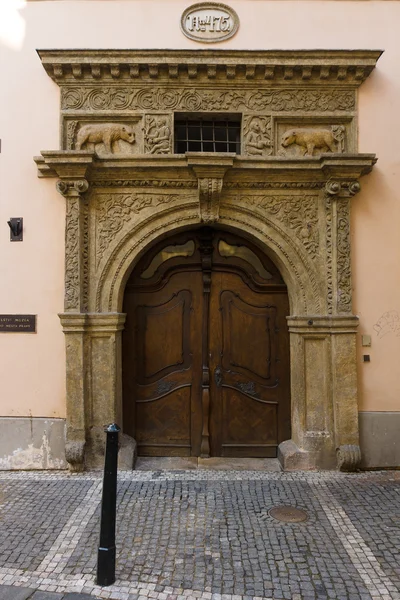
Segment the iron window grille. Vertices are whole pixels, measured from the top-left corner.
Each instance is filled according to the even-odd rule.
[[[208,115],[203,116],[186,118],[177,117],[175,121],[175,153],[180,154],[187,152],[229,152],[240,154],[241,146],[240,136],[241,126],[240,117],[236,116],[232,117],[219,117]]]

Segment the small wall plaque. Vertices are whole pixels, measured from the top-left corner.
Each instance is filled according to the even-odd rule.
[[[6,332],[13,333],[36,333],[36,315],[0,315],[0,333]]]
[[[206,2],[193,5],[187,8],[182,15],[181,20],[181,28],[183,33],[189,38],[197,41],[209,43],[218,42],[225,40],[233,36],[239,28],[239,18],[235,11],[230,7],[223,4],[211,2]]]

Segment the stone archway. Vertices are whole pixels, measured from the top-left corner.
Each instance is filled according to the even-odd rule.
[[[360,188],[358,179],[372,169],[375,156],[356,154],[356,88],[372,69],[379,54],[371,51],[347,52],[179,52],[159,53],[109,52],[106,57],[98,51],[42,51],[40,55],[47,71],[62,88],[63,151],[43,152],[37,163],[42,176],[60,178],[56,188],[66,197],[66,268],[65,311],[60,317],[66,337],[67,365],[67,459],[74,470],[99,464],[103,453],[103,424],[113,421],[121,422],[121,332],[123,328],[122,297],[128,275],[148,245],[161,236],[201,223],[219,223],[251,237],[279,268],[288,287],[291,315],[288,320],[291,341],[292,439],[282,443],[278,452],[284,468],[355,468],[360,460],[358,433],[357,388],[355,344],[357,321],[351,310],[350,235],[350,199]],[[218,153],[173,155],[172,124],[175,110],[182,110],[189,101],[193,111],[217,106],[226,111],[232,108],[232,93],[234,89],[242,113],[243,155]],[[307,125],[299,130],[318,144],[319,137],[335,137],[335,152],[305,148],[306,154],[286,151],[283,144],[295,124]],[[97,147],[82,150],[84,132],[105,137],[112,130],[123,141],[111,154]],[[156,127],[159,119],[170,124],[171,145],[158,154],[152,152],[150,129]],[[248,135],[253,119],[258,119],[265,136],[262,155],[253,157]],[[134,441],[125,437],[122,451],[131,468],[134,460]],[[131,150],[135,133],[139,151]],[[219,89],[209,83],[216,76]],[[163,85],[169,80],[168,97]],[[122,77],[125,88],[117,82]]]

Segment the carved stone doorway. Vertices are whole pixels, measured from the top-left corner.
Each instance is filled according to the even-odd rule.
[[[249,242],[232,233],[202,228],[166,238],[149,250],[136,266],[127,283],[123,311],[127,315],[123,337],[123,421],[125,433],[136,439],[140,456],[177,456],[276,457],[279,443],[290,438],[290,392],[289,337],[286,319],[289,313],[287,290],[282,278],[272,261]]]
[[[148,248],[167,236],[205,224],[240,233],[269,257],[279,270],[287,286],[291,314],[287,320],[290,338],[291,439],[279,443],[278,456],[285,469],[333,468],[356,469],[360,459],[358,424],[356,342],[358,319],[352,313],[350,245],[350,200],[360,189],[359,179],[370,172],[376,160],[375,155],[358,153],[357,90],[375,66],[381,52],[372,50],[264,51],[214,50],[103,50],[47,50],[38,52],[47,72],[61,88],[61,150],[44,152],[36,159],[40,177],[58,177],[57,189],[66,199],[65,281],[64,312],[60,316],[66,339],[67,424],[66,457],[73,471],[103,464],[104,423],[122,422],[122,363],[121,338],[124,327],[123,298],[129,276]],[[241,138],[233,152],[178,152],[174,138],[180,118],[201,120],[209,113],[236,115]],[[126,435],[122,441],[132,469],[135,441]]]

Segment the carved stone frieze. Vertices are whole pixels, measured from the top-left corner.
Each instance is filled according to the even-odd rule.
[[[111,180],[97,180],[92,183],[92,188],[117,188],[130,187],[134,188],[137,187],[183,189],[195,189],[199,186],[196,181],[169,180],[169,179],[164,180],[146,179],[139,180],[125,179],[118,179],[114,180],[110,179]]]
[[[263,196],[257,195],[246,195],[241,197],[239,201],[265,213],[276,219],[295,232],[296,236],[303,244],[313,259],[316,258],[319,246],[318,217],[318,196],[310,196],[297,195],[293,196],[273,195],[275,196],[267,195]]]
[[[224,89],[195,89],[191,87],[181,88],[146,87],[141,89],[130,87],[99,87],[87,88],[74,85],[62,88],[61,99],[61,106],[63,110],[84,110],[88,111],[111,110],[144,110],[199,111],[210,112],[218,110],[237,111],[242,110],[263,112],[264,111],[283,111],[324,112],[351,111],[355,109],[355,94],[352,90],[330,89],[315,90],[299,89],[234,90],[230,88]]]

